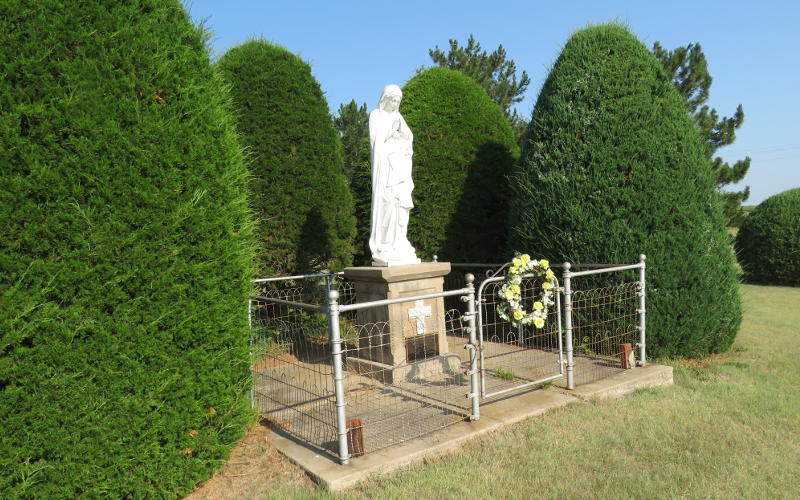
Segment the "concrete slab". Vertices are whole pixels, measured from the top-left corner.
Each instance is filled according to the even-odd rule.
[[[641,388],[668,385],[673,385],[673,370],[672,366],[656,365],[648,365],[646,366],[622,371],[608,378],[580,386],[569,392],[572,396],[585,401],[602,398],[622,396]]]
[[[481,420],[470,422],[459,422],[429,435],[359,457],[351,459],[349,465],[341,465],[331,456],[318,453],[304,445],[273,431],[272,441],[279,451],[305,470],[316,481],[335,491],[351,487],[373,474],[390,472],[435,456],[458,451],[466,441],[478,438],[528,418],[539,416],[551,409],[596,398],[618,397],[644,387],[672,385],[672,366],[648,365],[619,373],[600,381],[582,386],[572,391],[567,391],[554,386],[546,389],[539,389],[481,404]]]

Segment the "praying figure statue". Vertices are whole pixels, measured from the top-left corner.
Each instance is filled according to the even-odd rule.
[[[369,128],[371,151],[372,182],[371,230],[369,244],[375,266],[387,266],[419,263],[415,250],[407,238],[409,213],[413,205],[411,194],[414,187],[411,173],[412,167],[412,149],[413,135],[399,111],[403,91],[396,85],[388,85],[383,89],[378,108],[371,112],[369,118]]]

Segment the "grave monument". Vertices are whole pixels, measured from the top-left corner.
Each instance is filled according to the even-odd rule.
[[[412,176],[413,134],[399,111],[403,91],[396,85],[388,85],[383,90],[378,106],[369,116],[372,176],[371,229],[369,243],[373,261],[372,266],[345,268],[344,277],[354,283],[356,295],[359,302],[409,297],[443,291],[443,277],[450,272],[450,263],[421,262],[407,236],[410,211],[413,207],[412,194],[414,186]],[[412,378],[434,378],[458,369],[460,357],[449,353],[445,332],[444,302],[442,297],[395,304],[358,311],[358,323],[362,325],[386,325],[377,333],[373,330],[362,331],[359,337],[359,357],[348,357],[348,367],[360,373],[367,373],[386,382],[396,382]]]

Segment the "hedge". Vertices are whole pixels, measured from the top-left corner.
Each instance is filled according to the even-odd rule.
[[[0,6],[0,50],[4,64],[0,93],[0,327],[0,498],[174,498],[188,493],[224,459],[252,416],[246,396],[248,369],[246,304],[252,273],[252,225],[246,197],[247,171],[229,113],[227,94],[208,57],[207,34],[193,25],[180,2],[147,0],[94,3],[45,0],[37,2],[9,1]]]
[[[285,49],[262,40],[253,40],[227,51],[217,64],[230,87],[236,113],[237,129],[248,149],[248,161],[252,178],[253,208],[259,220],[256,265],[259,275],[268,276],[341,269],[351,263],[355,230],[353,202],[344,173],[342,146],[320,87],[312,75],[310,67],[298,57]]]
[[[735,337],[741,318],[736,272],[720,203],[698,136],[685,110],[685,105],[658,62],[636,37],[619,25],[594,26],[578,31],[570,38],[553,67],[538,98],[523,145],[522,158],[511,180],[514,191],[510,207],[511,249],[546,257],[553,262],[594,263],[634,263],[641,252],[647,255],[648,351],[655,356],[696,356],[728,350]]]
[[[409,239],[420,257],[428,259],[437,254],[441,260],[456,262],[496,262],[503,258],[506,245],[506,218],[509,192],[506,177],[519,154],[514,134],[500,107],[492,101],[476,82],[462,73],[437,66],[418,74],[405,85],[400,111],[414,134],[413,176],[415,185],[413,196],[416,207],[411,212]]]
[[[800,188],[794,188],[768,198],[750,212],[741,225],[735,241],[739,261],[745,273],[748,281],[771,284],[800,286]]]

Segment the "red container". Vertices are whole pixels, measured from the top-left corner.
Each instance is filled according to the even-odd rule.
[[[363,432],[364,425],[362,419],[350,419],[346,420],[348,451],[351,457],[363,456],[365,454]]]
[[[629,343],[619,344],[620,359],[622,368],[625,369],[630,369],[634,368],[635,364],[635,358],[633,353],[632,344]]]

